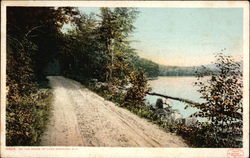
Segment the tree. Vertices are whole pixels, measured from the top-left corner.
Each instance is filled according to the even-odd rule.
[[[135,27],[134,27],[133,23],[136,17],[137,12],[135,9],[131,8],[113,8],[115,9],[107,8],[101,8],[101,12],[100,17],[101,19],[99,31],[100,35],[100,42],[103,43],[104,49],[107,55],[108,55],[108,59],[106,65],[107,70],[106,73],[106,81],[111,82],[113,78],[113,71],[117,57],[116,59],[116,53],[121,54],[120,51],[125,55],[126,52],[125,52],[123,48],[126,50],[133,50],[129,48],[129,43],[126,38],[128,38],[130,33],[134,30]],[[126,60],[126,58],[123,59]]]
[[[7,97],[9,106],[13,106],[18,97],[28,95],[35,91],[37,81],[40,77],[44,77],[42,70],[52,57],[57,53],[59,41],[60,27],[71,19],[68,15],[74,15],[77,13],[71,8],[62,8],[60,7],[56,9],[51,7],[8,7],[7,10],[7,86],[8,90]]]
[[[8,36],[19,41],[19,42],[26,38],[26,41],[30,42],[37,47],[36,53],[30,54],[34,64],[34,72],[36,77],[40,79],[44,78],[46,76],[43,72],[45,66],[53,59],[57,57],[60,47],[63,43],[62,42],[62,34],[60,30],[62,26],[66,23],[70,22],[74,22],[79,12],[75,8],[69,7],[60,7],[56,8],[52,7],[11,7],[7,9],[7,32]]]
[[[205,73],[198,73],[198,79],[199,81],[195,83],[199,88],[198,92],[200,92],[205,102],[201,104],[196,106],[199,110],[195,115],[195,116],[207,118],[209,122],[210,128],[206,132],[211,136],[210,145],[213,146],[227,147],[232,146],[239,146],[239,141],[236,139],[242,138],[242,124],[243,126],[242,117],[243,109],[242,104],[243,90],[242,92],[243,85],[242,76],[242,72],[239,63],[235,62],[231,56],[226,56],[220,53],[216,56],[217,60],[215,66],[216,64],[217,71],[204,71]],[[202,77],[208,74],[210,75],[210,79],[206,81],[202,80]]]
[[[96,78],[100,81],[104,81],[103,76],[104,68],[103,64],[106,59],[106,57],[103,51],[100,43],[98,40],[99,35],[97,30],[98,26],[97,21],[93,15],[81,14],[79,19],[75,23],[75,28],[64,35],[65,44],[62,46],[62,50],[60,56],[61,60],[63,64],[64,74],[77,74],[80,76],[87,78]]]

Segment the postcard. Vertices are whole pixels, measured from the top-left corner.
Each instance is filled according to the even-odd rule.
[[[244,1],[133,1],[6,1],[1,2],[1,157],[139,157],[219,157],[238,158],[249,157],[249,4]]]

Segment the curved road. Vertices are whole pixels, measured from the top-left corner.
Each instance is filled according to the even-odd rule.
[[[60,76],[50,76],[49,79],[54,94],[52,115],[46,131],[42,137],[41,145],[46,146],[84,146],[107,147],[187,147],[182,138],[173,134],[165,132],[155,125],[133,114],[127,110],[119,107],[113,103],[104,99],[81,85],[77,82]]]

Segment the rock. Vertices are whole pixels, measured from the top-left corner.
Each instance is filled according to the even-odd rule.
[[[175,121],[178,119],[183,118],[182,114],[179,114],[181,113],[177,110],[173,110],[173,112],[171,114],[172,120]]]
[[[187,117],[189,118],[185,118],[185,125],[190,126],[194,125],[198,122],[197,118],[193,117]]]
[[[160,109],[156,109],[155,112],[156,116],[162,120],[167,119],[168,119],[169,114],[170,115],[166,110],[162,109],[158,108]]]
[[[160,98],[158,98],[156,102],[156,107],[162,109],[163,109],[163,100]]]
[[[169,105],[171,104],[164,103],[162,99],[160,98],[158,98],[155,105],[155,108],[152,107],[153,110],[158,118],[160,118],[162,121],[173,122],[181,124],[188,126],[190,126],[195,125],[198,121],[196,117],[193,117],[183,118],[183,115],[176,109],[171,109],[173,108]],[[163,107],[164,104],[166,104],[166,107]]]

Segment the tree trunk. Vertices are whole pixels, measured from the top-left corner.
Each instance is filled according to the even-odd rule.
[[[108,82],[111,82],[113,77],[113,73],[114,59],[113,43],[113,39],[111,39],[108,43],[108,54],[109,54],[111,58],[110,65],[109,69]]]
[[[175,97],[170,96],[157,93],[153,93],[155,92],[151,93],[149,92],[146,94],[151,95],[163,97],[169,99],[171,99],[183,102],[197,106],[199,106],[203,104],[199,103],[186,99]],[[241,113],[236,112],[232,113],[228,111],[221,111],[221,114],[231,117],[232,117],[242,120],[243,117]]]
[[[164,95],[156,93],[153,92],[153,93],[148,92],[147,94],[149,95],[153,95],[163,97],[169,99],[171,99],[183,102],[190,104],[196,105],[200,105],[201,104],[190,100],[181,98],[169,96],[168,95]]]

